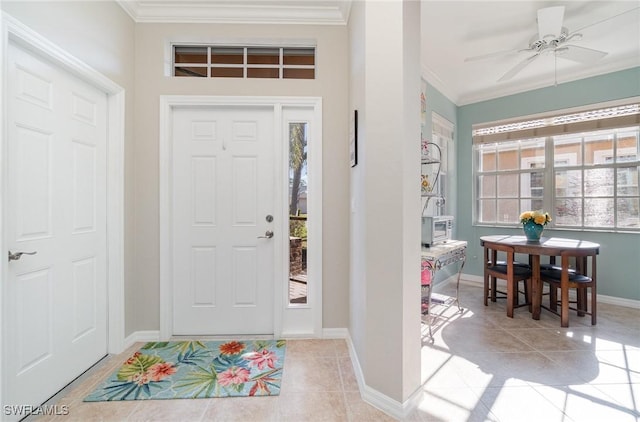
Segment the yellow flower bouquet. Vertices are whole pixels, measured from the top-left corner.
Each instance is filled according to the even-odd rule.
[[[540,225],[545,225],[552,220],[549,213],[541,211],[526,211],[520,214],[520,221],[523,225],[528,222],[533,222]]]

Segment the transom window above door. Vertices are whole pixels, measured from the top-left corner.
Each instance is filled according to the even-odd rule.
[[[247,46],[197,45],[173,45],[173,77],[227,78],[260,78],[283,79],[315,79],[315,47]]]

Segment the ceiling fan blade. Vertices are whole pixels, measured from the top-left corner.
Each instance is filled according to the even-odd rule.
[[[581,63],[588,64],[593,63],[599,60],[608,54],[607,52],[587,48],[573,45],[566,45],[556,50],[556,56],[567,59]]]
[[[548,36],[555,37],[561,35],[565,6],[556,6],[554,7],[545,8],[537,10],[538,35],[541,40]]]
[[[530,49],[521,50],[517,50],[511,49],[512,50],[507,50],[494,52],[486,54],[475,56],[465,58],[463,62],[468,62],[479,61],[496,57],[513,55],[523,51],[529,51]]]
[[[518,73],[522,70],[540,55],[540,52],[533,55],[520,62],[503,75],[498,81],[499,82],[506,81],[514,77]]]

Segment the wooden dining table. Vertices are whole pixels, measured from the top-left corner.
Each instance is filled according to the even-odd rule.
[[[578,258],[577,271],[586,271],[586,258],[591,257],[595,265],[596,257],[599,253],[600,244],[578,239],[547,237],[542,237],[536,242],[528,241],[525,236],[505,235],[480,236],[481,247],[490,248],[495,245],[505,245],[513,247],[515,253],[529,254],[532,274],[531,310],[533,319],[540,320],[542,297],[542,282],[540,276],[540,256],[554,257],[564,255],[580,257],[584,259],[582,264]],[[568,276],[569,264],[568,260],[562,260],[562,280],[566,281],[561,283],[561,327],[568,327]],[[595,278],[595,273],[590,276]]]

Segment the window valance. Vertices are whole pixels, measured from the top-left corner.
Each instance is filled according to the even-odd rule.
[[[552,136],[567,134],[589,132],[608,129],[631,127],[640,125],[640,103],[636,97],[634,102],[608,107],[601,107],[575,112],[559,112],[516,121],[510,121],[487,124],[473,125],[473,144],[484,144]]]

